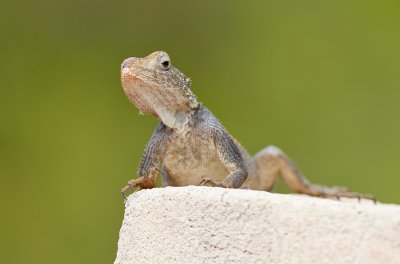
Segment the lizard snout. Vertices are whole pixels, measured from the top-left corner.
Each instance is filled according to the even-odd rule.
[[[134,57],[131,57],[126,59],[122,62],[121,67],[121,69],[127,68],[131,66],[134,62],[135,61],[138,59]]]

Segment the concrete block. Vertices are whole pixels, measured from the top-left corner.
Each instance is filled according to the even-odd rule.
[[[374,204],[370,201],[364,200],[360,202],[353,200],[340,201],[297,195],[277,194],[250,190],[187,186],[159,188],[139,191],[129,196],[125,206],[125,214],[119,238],[117,256],[115,262],[119,264],[132,263],[336,263],[363,263],[400,263],[400,206],[394,205]]]

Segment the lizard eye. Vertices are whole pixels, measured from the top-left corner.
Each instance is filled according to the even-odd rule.
[[[162,70],[169,70],[171,66],[171,63],[169,58],[167,54],[162,54],[159,58],[159,64]]]
[[[161,61],[161,65],[165,68],[169,68],[170,64],[171,63],[167,60],[162,62]]]

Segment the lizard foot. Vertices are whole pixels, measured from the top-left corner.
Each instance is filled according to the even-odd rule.
[[[320,190],[320,191],[318,196],[325,198],[335,198],[340,201],[340,198],[355,198],[359,200],[363,199],[367,199],[372,201],[376,204],[376,199],[373,195],[369,194],[365,194],[361,193],[353,192],[348,191],[346,187],[336,187],[338,186],[332,187],[318,186]]]
[[[133,192],[136,190],[145,189],[149,189],[155,187],[155,181],[151,179],[148,177],[139,177],[141,178],[130,180],[128,183],[121,191],[121,195],[126,202],[128,190],[132,190]]]
[[[226,187],[223,183],[219,182],[216,182],[208,178],[203,178],[205,179],[202,179],[198,185],[201,186],[217,187],[221,187],[225,188]]]

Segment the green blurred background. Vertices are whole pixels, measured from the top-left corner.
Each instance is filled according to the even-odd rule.
[[[174,64],[193,80],[193,90],[198,96],[250,153],[254,153],[270,143],[279,146],[293,158],[311,181],[332,185],[344,185],[361,192],[372,193],[382,202],[400,203],[399,185],[400,181],[400,103],[400,30],[399,1],[174,1],[40,1],[10,1],[1,3],[0,82],[0,174],[1,208],[0,263],[111,263],[115,258],[118,236],[124,208],[119,189],[130,179],[136,177],[136,170],[143,150],[157,122],[154,118],[140,116],[124,95],[119,80],[119,67],[124,57],[144,56],[155,50],[167,50]],[[287,191],[286,187],[279,183],[278,191]]]

